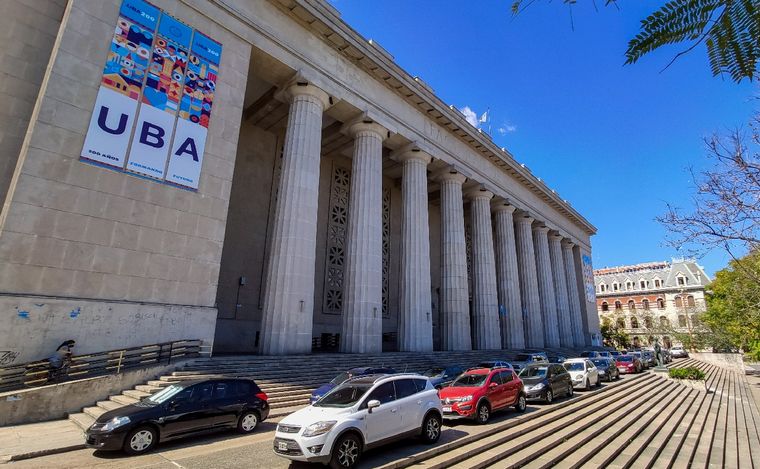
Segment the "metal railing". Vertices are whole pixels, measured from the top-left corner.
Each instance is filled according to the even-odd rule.
[[[169,364],[179,359],[210,355],[210,347],[203,345],[201,340],[187,339],[89,354],[74,356],[58,369],[51,368],[48,359],[6,367],[0,367],[0,392],[9,391],[86,378],[120,373],[126,370],[142,368],[162,364]]]

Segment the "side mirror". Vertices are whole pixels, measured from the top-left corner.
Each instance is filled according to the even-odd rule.
[[[379,400],[370,400],[367,405],[368,411],[368,413],[372,413],[372,410],[375,408],[379,407],[381,404]]]
[[[494,382],[492,382],[489,384],[489,388],[494,388],[498,386],[498,384]]]
[[[167,408],[170,412],[174,410],[178,407],[179,403],[177,400],[173,400],[169,402],[168,401]]]

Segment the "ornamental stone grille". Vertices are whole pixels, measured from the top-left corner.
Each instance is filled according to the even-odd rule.
[[[390,227],[391,205],[391,192],[389,188],[384,188],[382,196],[382,315],[385,319],[390,317],[389,302],[390,278],[389,274],[390,266]]]
[[[343,302],[343,286],[345,262],[345,245],[348,216],[351,174],[349,169],[334,165],[332,173],[328,224],[327,225],[327,249],[325,279],[324,300],[323,311],[328,314],[341,314]]]

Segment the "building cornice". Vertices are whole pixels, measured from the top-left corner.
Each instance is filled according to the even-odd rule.
[[[551,207],[570,219],[590,235],[596,234],[596,228],[553,190],[531,172],[525,165],[518,163],[510,152],[494,144],[490,136],[469,124],[461,113],[453,107],[445,104],[424,81],[411,75],[396,64],[391,55],[380,46],[366,39],[340,18],[339,12],[324,0],[268,0],[360,68],[392,90],[439,125],[518,180]]]

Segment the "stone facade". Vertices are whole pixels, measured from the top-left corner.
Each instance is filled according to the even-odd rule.
[[[670,345],[673,341],[672,333],[689,333],[690,329],[697,326],[696,315],[706,309],[705,288],[711,280],[702,267],[693,260],[675,259],[670,262],[656,262],[594,270],[595,283],[597,294],[596,306],[600,318],[606,318],[623,329],[632,339],[635,345],[649,344],[656,338]]]
[[[319,0],[154,0],[154,5],[224,44],[198,192],[186,191],[79,161],[120,0],[49,1],[50,8],[30,13],[38,3],[11,0],[3,15],[24,38],[52,28],[57,31],[28,41],[40,54],[24,54],[26,75],[5,81],[0,92],[23,97],[26,107],[17,115],[3,117],[2,131],[25,135],[23,141],[2,138],[5,163],[13,168],[0,221],[0,291],[30,314],[7,308],[12,321],[37,320],[25,341],[9,341],[7,329],[0,329],[0,351],[18,349],[18,362],[40,358],[64,339],[75,338],[87,350],[105,350],[189,334],[213,343],[216,351],[281,354],[328,350],[351,352],[586,345],[598,331],[598,320],[583,281],[583,256],[590,257],[594,227],[507,151],[495,146],[488,135],[469,125],[458,111],[444,104],[424,82],[401,69],[386,50],[351,31],[329,3]],[[123,317],[148,309],[173,326],[172,333],[148,334],[141,327],[165,330],[149,322],[137,328]],[[45,303],[54,298],[57,308],[38,315],[24,305]],[[471,266],[468,273],[465,225],[472,234]],[[21,91],[18,78],[33,83]],[[96,309],[100,318],[98,326],[91,325]],[[40,56],[49,62],[42,73]],[[67,315],[80,307],[82,315]]]

